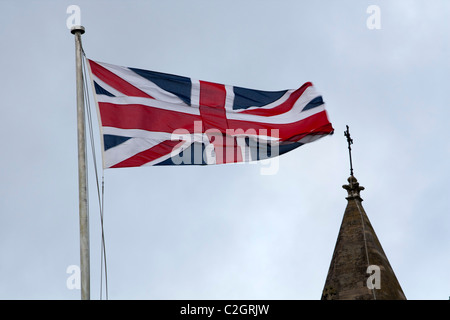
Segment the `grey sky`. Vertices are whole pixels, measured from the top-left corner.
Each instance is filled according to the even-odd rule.
[[[347,123],[354,139],[353,152],[355,175],[366,190],[362,191],[363,204],[408,299],[447,299],[450,295],[450,237],[449,172],[450,144],[447,137],[450,66],[449,26],[450,3],[446,1],[199,1],[2,1],[0,7],[2,50],[0,54],[2,109],[0,176],[0,299],[79,299],[80,291],[66,288],[67,266],[79,264],[78,199],[74,40],[66,26],[66,8],[73,3],[81,7],[81,23],[87,28],[82,40],[88,58],[109,63],[176,74],[204,80],[264,90],[294,89],[311,80],[323,95],[335,134],[281,156],[278,174],[261,176],[260,165],[231,165],[200,167],[158,167],[105,170],[105,226],[110,299],[320,299],[346,202],[346,191],[341,188],[349,176],[347,147],[343,132]],[[94,179],[90,179],[92,299],[100,298],[100,232]],[[368,30],[366,8],[373,3],[381,8],[381,30]]]

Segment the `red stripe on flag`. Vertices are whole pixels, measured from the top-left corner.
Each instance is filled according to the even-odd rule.
[[[227,128],[226,114],[225,110],[226,92],[225,86],[221,84],[211,83],[213,82],[200,81],[200,101],[199,99],[200,106],[199,108],[203,123],[203,127],[204,131],[211,129],[220,130],[223,134]]]
[[[225,86],[221,84],[213,83],[212,82],[200,81],[200,106],[205,106],[217,108],[224,108],[225,104],[226,93]]]
[[[99,106],[101,117],[102,126],[114,127],[124,129],[139,129],[158,132],[166,132],[171,133],[178,129],[185,129],[192,133],[194,130],[194,121],[201,121],[200,116],[196,115],[188,114],[136,104],[122,105],[118,105],[110,103],[99,102]]]
[[[93,74],[106,83],[117,90],[123,93],[124,95],[129,96],[150,98],[155,99],[149,95],[141,90],[132,85],[118,76],[97,63],[93,61],[88,59]]]
[[[143,151],[121,162],[110,167],[110,168],[131,167],[136,167],[141,166],[147,163],[157,159],[163,156],[171,153],[174,147],[178,145],[180,141],[167,140],[153,147]]]
[[[226,134],[207,134],[209,140],[214,146],[216,164],[231,163],[243,162],[241,147],[238,144],[236,138]]]
[[[267,135],[271,135],[271,131],[274,129],[278,129],[279,133],[278,137],[283,141],[289,140],[290,141],[296,141],[310,134],[329,134],[333,132],[332,126],[328,119],[326,111],[324,110],[301,120],[296,122],[284,124],[275,124],[259,122],[250,122],[228,119],[228,122],[230,129],[235,130],[242,129],[245,133],[247,130],[252,131],[256,130],[257,133],[262,134],[260,130],[267,130]]]
[[[312,82],[307,82],[298,89],[293,92],[286,101],[277,106],[273,108],[267,109],[261,108],[250,110],[246,110],[238,113],[244,114],[248,114],[268,117],[282,114],[290,111],[295,103],[308,87],[312,86]]]

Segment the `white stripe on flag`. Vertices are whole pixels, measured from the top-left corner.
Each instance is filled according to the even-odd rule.
[[[199,108],[200,100],[200,83],[198,80],[192,79],[191,80],[191,106],[197,108]]]
[[[275,124],[287,124],[296,122],[302,120],[322,111],[325,110],[325,103],[317,107],[303,111],[303,109],[310,101],[316,97],[320,96],[312,87],[308,87],[305,91],[295,103],[292,108],[288,111],[284,113],[278,115],[270,116],[263,116],[247,114],[237,113],[228,113],[227,116],[228,119],[236,120],[240,120],[250,122],[257,122]]]
[[[162,89],[154,83],[141,76],[133,71],[126,67],[118,66],[105,63],[101,62],[96,62],[111,72],[115,74],[132,85],[139,89],[143,91],[152,97],[158,100],[166,102],[171,104],[182,105],[187,106],[178,96]]]

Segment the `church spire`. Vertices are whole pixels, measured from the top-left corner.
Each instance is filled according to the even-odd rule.
[[[347,125],[346,137],[349,144],[350,164],[350,176],[347,184],[342,187],[347,190],[347,203],[326,280],[322,294],[322,300],[402,300],[406,298],[366,213],[362,205],[362,199],[359,193],[364,189],[354,176],[351,160],[351,151],[350,144],[354,142],[350,137]]]

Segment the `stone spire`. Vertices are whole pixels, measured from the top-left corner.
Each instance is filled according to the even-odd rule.
[[[322,300],[405,300],[406,298],[374,230],[361,203],[363,200],[359,193],[364,189],[352,174],[348,179],[349,184],[342,186],[349,193],[346,198],[348,202],[343,218],[326,280],[322,295]]]

